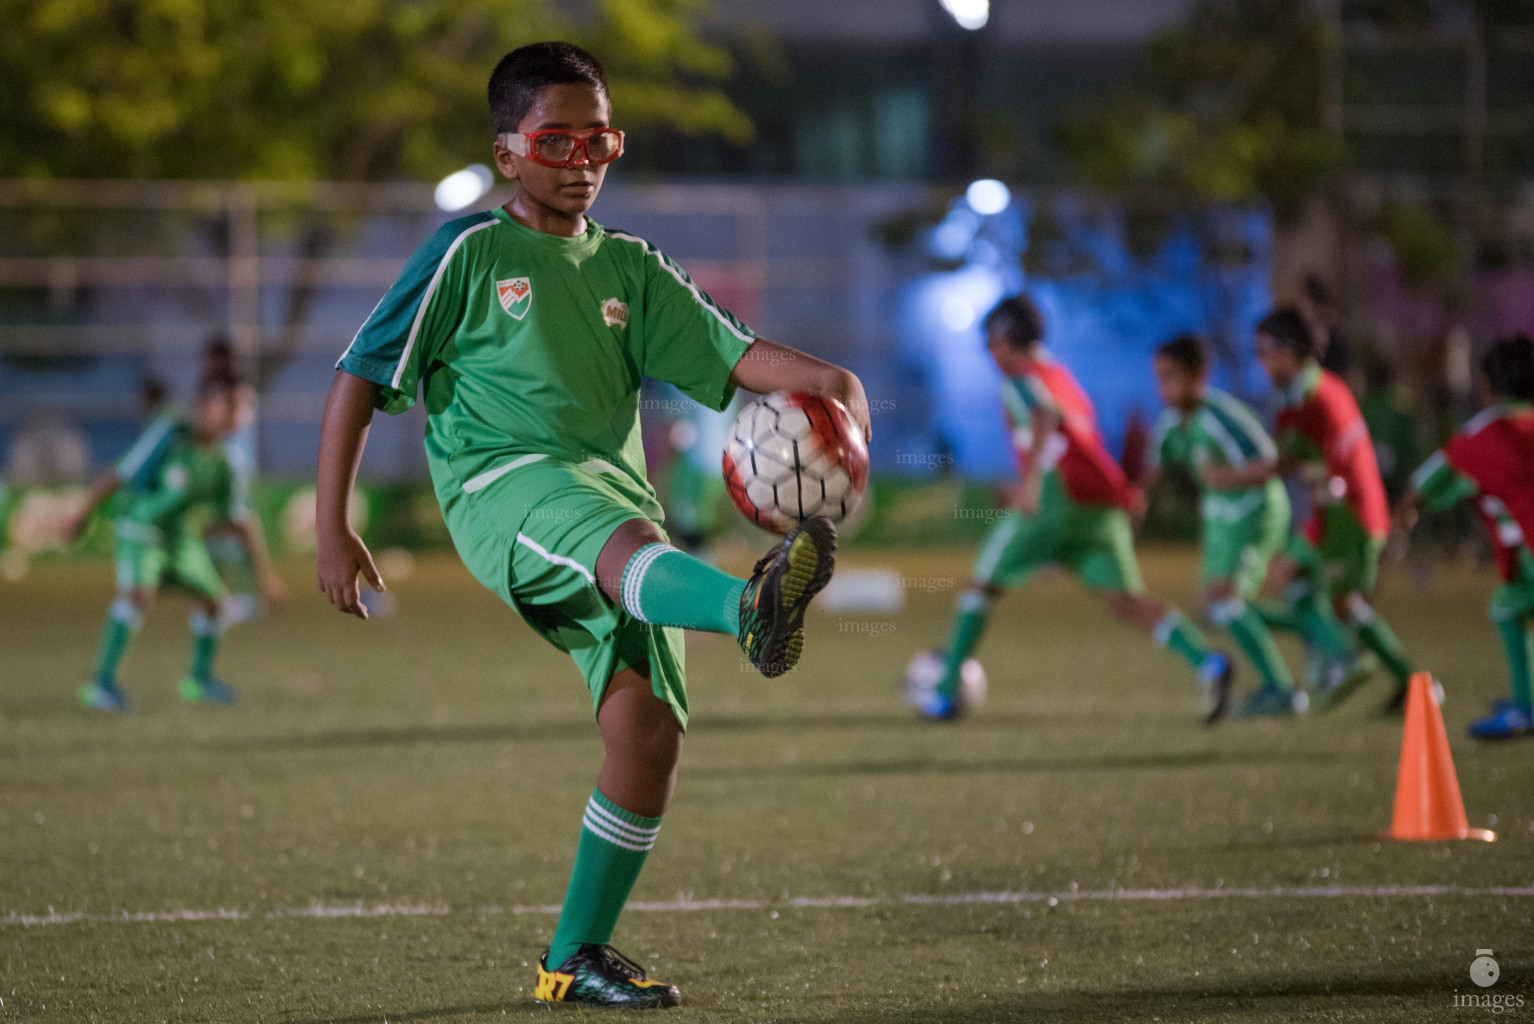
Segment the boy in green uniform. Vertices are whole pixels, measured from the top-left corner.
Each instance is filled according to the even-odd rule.
[[[318,485],[317,552],[320,587],[340,610],[366,618],[356,583],[359,571],[376,590],[384,585],[364,544],[347,526],[346,511],[373,409],[400,413],[422,394],[427,413],[426,450],[437,496],[456,548],[470,571],[550,643],[570,654],[587,683],[606,755],[588,806],[561,917],[538,969],[537,999],[633,1007],[675,1006],[680,996],[608,945],[620,914],[654,841],[670,797],[688,713],[681,628],[734,634],[753,665],[770,677],[792,668],[802,648],[804,609],[831,577],[836,532],[828,519],[808,519],[761,560],[749,580],[731,576],[668,545],[655,492],[646,478],[638,414],[641,375],[668,382],[703,404],[722,410],[738,386],[753,391],[797,390],[834,397],[846,404],[867,435],[867,404],[860,381],[848,371],[759,338],[698,288],[678,266],[642,239],[600,226],[585,216],[624,137],[611,126],[606,76],[593,56],[567,43],[540,43],[514,50],[494,69],[489,86],[497,167],[519,187],[507,206],[450,222],[413,256],[339,362],[323,420]]]
[[[1534,734],[1534,689],[1531,685],[1531,645],[1528,625],[1534,616],[1534,551],[1529,543],[1534,534],[1534,344],[1527,335],[1500,339],[1482,360],[1483,388],[1491,403],[1417,470],[1395,513],[1397,525],[1407,532],[1415,523],[1419,503],[1441,511],[1463,500],[1476,499],[1504,581],[1493,593],[1489,611],[1502,641],[1509,668],[1510,700],[1495,702],[1491,713],[1468,726],[1472,738],[1499,739]]]
[[[190,593],[196,602],[189,622],[194,640],[190,666],[177,691],[184,700],[233,704],[234,690],[214,676],[213,668],[220,635],[219,607],[224,591],[204,542],[204,529],[220,524],[243,542],[269,593],[280,589],[257,533],[252,532],[222,445],[232,425],[235,380],[212,377],[201,384],[193,424],[171,415],[158,415],[116,467],[99,477],[85,505],[70,528],[71,535],[79,538],[97,508],[121,490],[115,523],[117,594],[101,637],[95,674],[79,695],[84,705],[106,711],[128,711],[128,701],[116,678],[117,667],[161,586],[171,585]]]
[[[1283,547],[1289,526],[1290,504],[1282,484],[1275,476],[1277,448],[1253,410],[1228,394],[1209,386],[1208,354],[1199,339],[1185,334],[1158,347],[1152,362],[1166,410],[1157,421],[1149,451],[1148,486],[1165,466],[1183,465],[1200,488],[1202,529],[1201,603],[1212,622],[1227,630],[1260,674],[1262,685],[1239,706],[1237,716],[1287,715],[1303,709],[1304,694],[1295,694],[1293,679],[1263,618],[1251,604],[1262,587],[1271,558]]]

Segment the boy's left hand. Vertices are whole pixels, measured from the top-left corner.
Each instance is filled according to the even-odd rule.
[[[863,385],[858,377],[849,371],[845,371],[837,389],[828,392],[829,396],[835,398],[844,405],[863,433],[865,443],[872,443],[872,438],[870,408]]]
[[[288,597],[287,589],[279,577],[274,574],[269,574],[263,582],[262,586],[263,596],[266,602],[274,608],[279,608],[286,604]]]

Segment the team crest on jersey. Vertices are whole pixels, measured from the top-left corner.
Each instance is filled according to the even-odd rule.
[[[616,298],[609,298],[602,304],[601,311],[606,326],[622,329],[626,328],[629,316],[629,311],[626,303]]]
[[[528,277],[518,277],[496,282],[496,290],[499,301],[504,310],[515,319],[520,320],[524,318],[530,306],[531,285]]]

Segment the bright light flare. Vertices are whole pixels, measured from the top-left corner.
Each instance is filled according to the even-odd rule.
[[[971,183],[966,190],[965,199],[969,206],[978,213],[984,216],[998,214],[1007,208],[1011,201],[1010,190],[1001,182],[994,179],[980,179]]]
[[[939,0],[940,4],[954,19],[961,28],[972,31],[982,29],[989,21],[990,7],[989,0]]]
[[[468,207],[488,192],[494,181],[492,173],[488,167],[482,164],[475,164],[447,176],[437,185],[434,195],[436,205],[445,212],[454,212]]]

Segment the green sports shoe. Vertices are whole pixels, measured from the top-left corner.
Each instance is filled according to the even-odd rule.
[[[1291,717],[1308,709],[1308,698],[1303,690],[1297,691],[1284,690],[1276,686],[1262,686],[1242,700],[1237,706],[1232,717],[1239,720],[1261,717]]]
[[[219,680],[211,678],[204,680],[199,680],[190,676],[182,679],[178,685],[178,694],[183,701],[190,703],[211,703],[229,706],[237,703],[237,694],[234,688]]]
[[[98,680],[81,687],[78,694],[80,702],[84,707],[110,713],[127,713],[130,709],[130,703],[126,694],[114,680]]]
[[[534,995],[535,1000],[546,1003],[569,1002],[616,1008],[640,1009],[674,1007],[680,1003],[680,994],[675,986],[648,979],[645,969],[608,945],[583,944],[555,970],[547,968],[547,951],[539,958],[537,984]]]
[[[1321,686],[1317,688],[1314,703],[1315,709],[1323,713],[1333,709],[1354,692],[1379,668],[1378,658],[1370,652],[1358,652],[1346,661],[1334,662],[1327,670]]]
[[[777,546],[757,563],[740,602],[739,645],[755,667],[767,678],[779,677],[795,666],[802,652],[804,612],[812,598],[830,582],[834,567],[837,531],[828,518],[812,517],[790,531]]]

